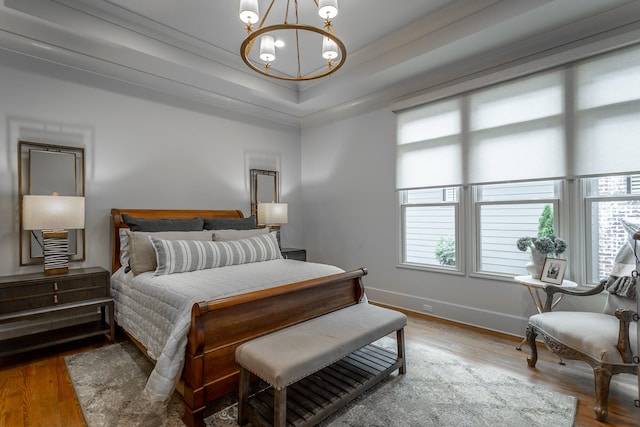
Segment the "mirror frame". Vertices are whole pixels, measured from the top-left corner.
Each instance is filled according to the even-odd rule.
[[[250,191],[251,215],[255,215],[257,218],[257,206],[258,202],[265,202],[258,199],[258,194],[260,194],[261,188],[259,188],[259,176],[269,176],[273,177],[273,198],[269,202],[279,203],[279,172],[275,171],[258,169],[250,169]],[[266,191],[270,192],[270,185]]]
[[[38,246],[34,233],[23,229],[22,213],[23,207],[23,196],[32,194],[31,152],[41,153],[48,152],[74,155],[74,194],[62,194],[67,195],[85,196],[85,163],[84,148],[41,143],[29,141],[19,141],[18,158],[19,214],[19,238],[20,266],[43,264],[44,260],[42,254],[33,254],[32,248]],[[69,230],[69,240],[74,239],[74,244],[70,244],[70,248],[75,247],[75,253],[70,254],[69,262],[80,262],[86,260],[85,229],[77,230]]]

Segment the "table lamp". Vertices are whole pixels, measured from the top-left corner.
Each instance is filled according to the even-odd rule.
[[[42,244],[44,259],[44,275],[51,275],[68,273],[68,234],[67,229],[83,229],[85,224],[85,198],[78,196],[59,196],[56,192],[51,195],[27,195],[23,196],[22,210],[23,230],[42,230],[43,240]]]
[[[279,247],[280,247],[280,224],[284,224],[288,222],[288,203],[258,203],[257,212],[257,221],[258,225],[263,225],[272,230],[276,230],[277,234],[276,235]]]

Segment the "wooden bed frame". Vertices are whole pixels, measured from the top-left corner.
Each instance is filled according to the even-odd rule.
[[[201,302],[193,305],[182,379],[177,389],[182,394],[185,407],[184,423],[189,427],[204,426],[203,413],[207,404],[238,388],[240,367],[235,363],[235,349],[242,343],[284,328],[339,309],[358,303],[364,295],[362,277],[368,273],[365,267],[352,271],[215,300]],[[155,219],[190,219],[195,217],[212,218],[243,218],[240,210],[165,210],[111,209],[113,232],[112,273],[120,267],[120,246],[119,229],[128,228],[122,219],[122,213],[138,218]],[[146,354],[146,349],[125,331],[135,344]]]

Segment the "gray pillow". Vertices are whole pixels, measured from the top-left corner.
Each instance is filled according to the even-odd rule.
[[[152,219],[136,218],[122,213],[122,218],[129,227],[131,231],[154,232],[167,231],[200,231],[204,229],[204,218],[182,219]]]
[[[267,228],[263,228],[259,229],[253,229],[241,230],[233,229],[217,230],[213,230],[213,241],[225,241],[245,239],[259,235],[267,234],[271,231]]]
[[[227,230],[231,229],[240,230],[253,229],[257,228],[257,223],[255,215],[245,218],[204,218],[204,228],[208,230]]]

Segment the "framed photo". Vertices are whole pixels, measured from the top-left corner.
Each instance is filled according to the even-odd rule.
[[[546,257],[545,260],[542,271],[540,280],[543,282],[550,283],[556,285],[561,285],[564,277],[567,264],[567,260],[563,259],[554,258],[550,258]]]

